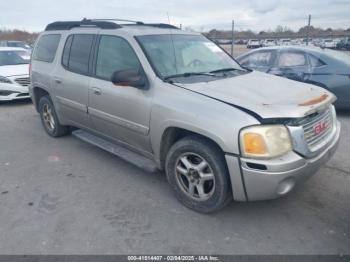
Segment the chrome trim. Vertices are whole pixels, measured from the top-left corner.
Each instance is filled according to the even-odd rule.
[[[296,152],[308,158],[315,157],[329,145],[335,136],[338,128],[335,110],[332,104],[327,111],[313,119],[308,123],[306,118],[299,121],[298,125],[291,126],[287,125],[291,136],[293,148]],[[326,121],[331,122],[330,128],[320,135],[316,136],[309,135],[312,129],[313,125],[322,119],[326,119]]]
[[[30,82],[30,78],[28,77],[21,77],[19,78],[15,78],[14,81],[18,84],[25,87],[29,86]]]

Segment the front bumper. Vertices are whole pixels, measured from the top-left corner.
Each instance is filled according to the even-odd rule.
[[[234,199],[238,201],[246,201],[265,200],[277,198],[286,194],[292,190],[296,185],[306,180],[314,174],[332,157],[336,150],[339,143],[340,133],[340,124],[338,121],[335,135],[330,143],[320,154],[313,158],[307,159],[294,152],[291,152],[279,158],[271,160],[256,160],[245,158],[240,158],[226,154],[226,159],[229,169]]]
[[[30,95],[26,93],[16,93],[6,96],[1,96],[0,94],[0,101],[10,101],[26,99],[30,99]]]
[[[9,77],[10,80],[12,80],[12,82],[11,84],[3,83],[0,84],[0,91],[3,90],[10,91],[14,93],[4,95],[0,93],[0,101],[9,101],[25,99],[29,99],[30,97],[29,93],[28,86],[23,86],[19,84],[14,81],[15,77]]]

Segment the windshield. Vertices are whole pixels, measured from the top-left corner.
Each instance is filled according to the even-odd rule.
[[[170,76],[189,73],[205,73],[217,70],[231,68],[240,70],[244,70],[232,58],[216,45],[212,42],[204,37],[199,35],[149,35],[137,37],[150,62],[157,73],[163,79]]]
[[[18,55],[17,51],[0,51],[0,66],[9,65],[27,64],[30,62],[25,60],[19,55]]]

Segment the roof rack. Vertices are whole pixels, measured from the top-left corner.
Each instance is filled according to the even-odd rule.
[[[79,21],[59,21],[51,23],[46,26],[45,31],[62,30],[71,30],[72,28],[81,27],[97,27],[103,29],[115,29],[122,28],[122,26],[135,25],[144,26],[148,26],[161,28],[176,29],[180,29],[177,27],[169,24],[159,23],[151,23],[147,24],[140,21],[129,20],[121,19],[88,19],[84,18],[83,20]],[[132,23],[130,24],[120,24],[115,22],[123,22]]]
[[[91,26],[98,27],[102,29],[117,29],[122,27],[116,23],[111,22],[107,21],[97,21],[86,19],[84,18],[83,20],[79,21],[60,21],[51,23],[46,26],[45,31],[58,30],[69,30],[73,28],[80,27],[87,27]]]

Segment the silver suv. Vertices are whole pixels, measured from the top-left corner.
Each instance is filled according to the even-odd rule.
[[[68,134],[72,130],[74,135],[148,170],[164,170],[176,197],[186,206],[200,212],[210,212],[218,210],[231,201],[249,201],[271,199],[287,194],[298,184],[314,174],[334,153],[338,144],[340,128],[333,105],[336,98],[333,94],[319,87],[245,69],[213,42],[199,34],[187,32],[166,24],[147,24],[139,22],[112,20],[87,20],[82,21],[56,22],[48,25],[36,42],[31,64],[31,77],[30,94],[46,131],[50,136],[57,137]]]

